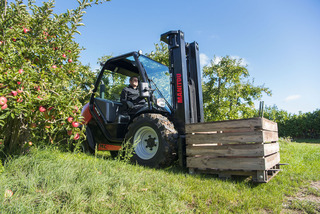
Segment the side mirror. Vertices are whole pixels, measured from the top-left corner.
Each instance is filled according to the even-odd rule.
[[[105,85],[103,82],[103,81],[101,81],[100,88],[100,98],[104,99],[105,95],[105,88],[106,90]]]
[[[149,97],[151,96],[149,86],[150,85],[146,82],[141,82],[140,81],[139,86],[140,97],[147,98],[145,97]]]

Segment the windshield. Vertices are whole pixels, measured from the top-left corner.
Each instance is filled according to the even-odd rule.
[[[168,67],[153,60],[142,55],[139,58],[139,60],[143,66],[146,71],[149,78],[151,80],[155,83],[158,88],[160,92],[170,105],[171,107],[172,105],[172,98],[170,80],[170,75]],[[157,98],[163,97],[156,91],[155,90],[154,95]],[[152,83],[150,84],[154,87]]]

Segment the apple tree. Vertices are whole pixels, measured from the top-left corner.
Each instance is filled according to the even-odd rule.
[[[211,60],[211,64],[204,67],[203,70],[203,85],[204,101],[205,121],[211,121],[246,118],[255,116],[256,112],[253,101],[261,98],[263,93],[271,96],[271,91],[263,85],[259,86],[254,86],[254,80],[250,81],[249,76],[249,72],[246,67],[242,62],[242,59],[235,59],[229,56],[226,56],[219,59],[215,58]]]
[[[81,115],[82,101],[89,95],[94,77],[88,66],[83,66],[78,59],[81,49],[74,38],[75,34],[79,34],[78,27],[83,25],[81,21],[86,9],[93,4],[102,3],[103,0],[78,0],[79,6],[64,13],[60,14],[53,13],[54,1],[43,2],[42,6],[37,6],[32,0],[28,0],[26,6],[21,0],[17,0],[10,4],[3,0],[0,6],[2,14],[0,18],[0,86],[0,150],[7,154],[18,154],[35,145],[54,145],[64,148],[81,141],[84,137],[83,131],[81,127]]]

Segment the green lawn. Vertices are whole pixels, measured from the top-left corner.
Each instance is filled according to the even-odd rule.
[[[283,213],[296,211],[303,213],[320,213],[320,144],[314,143],[295,143],[280,141],[281,153],[281,163],[289,163],[290,165],[282,167],[283,171],[266,184],[253,184],[249,178],[243,178],[239,177],[225,181],[211,175],[189,175],[177,166],[162,170],[151,169],[132,165],[105,157],[98,157],[81,154],[62,153],[51,149],[43,150],[34,150],[28,155],[22,156],[12,160],[5,165],[5,170],[0,176],[0,213],[54,213],[58,212],[67,213],[230,213]],[[9,189],[14,193],[11,197]]]

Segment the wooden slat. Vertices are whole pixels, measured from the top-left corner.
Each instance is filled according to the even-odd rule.
[[[263,157],[265,153],[265,146],[269,147],[271,147],[266,144],[240,144],[232,145],[228,144],[230,145],[212,146],[192,146],[188,145],[186,149],[186,152],[187,156],[195,156],[197,155],[202,156],[219,157],[226,156],[230,157],[235,156],[248,156]],[[272,150],[271,148],[266,151],[271,152]]]
[[[264,118],[262,118],[262,129],[265,130],[277,132],[278,130],[278,128],[277,123]]]
[[[224,170],[206,169],[207,170],[196,169],[195,173],[201,173],[216,174],[220,174],[224,173],[223,174],[232,176],[233,175],[248,176],[256,174],[256,171],[248,170],[250,171],[246,171],[240,170],[242,171],[232,170],[228,171]]]
[[[278,133],[276,132],[268,131],[264,131],[262,132],[263,134],[263,142],[274,142],[278,141]]]
[[[262,156],[267,156],[274,153],[279,152],[279,144],[277,141],[276,143],[264,144],[263,143],[264,147],[264,155]]]
[[[194,144],[197,146],[188,145],[186,149],[186,152],[187,156],[200,156],[221,157],[225,156],[229,157],[236,156],[260,157],[268,156],[277,152],[279,152],[279,144],[277,141],[276,143],[264,144],[230,144],[215,146],[209,145],[211,144],[206,144],[202,146],[201,144]]]
[[[277,132],[278,130],[277,123],[276,123],[265,118],[251,118],[249,119],[231,120],[201,123],[189,124],[186,125],[186,133],[206,132],[219,131],[244,130],[242,129],[253,130],[262,130],[273,131]]]
[[[187,157],[187,167],[194,168],[207,168],[223,170],[265,170],[265,159],[263,158],[218,158],[196,157]]]
[[[278,152],[265,158],[265,169],[269,169],[273,167],[277,164],[280,163],[280,153]]]
[[[203,123],[187,124],[186,127],[186,133],[204,132],[215,131],[226,131],[232,129],[244,129],[244,128],[253,130],[256,129],[262,129],[262,118],[249,118],[251,119],[231,120],[223,121],[209,122]]]
[[[219,143],[224,144],[229,143],[252,143],[250,142],[260,143],[264,142],[264,136],[267,140],[271,139],[275,139],[274,134],[264,133],[269,131],[252,131],[254,132],[233,133],[228,133],[206,134],[187,134],[186,137],[186,143],[190,145],[191,144],[198,144]]]
[[[280,162],[280,157],[279,153],[275,153],[275,154],[269,156],[265,158],[255,158],[257,157],[251,158],[219,158],[197,157],[187,157],[187,167],[192,168],[202,168],[200,169],[207,168],[223,170],[266,170],[271,168]]]

